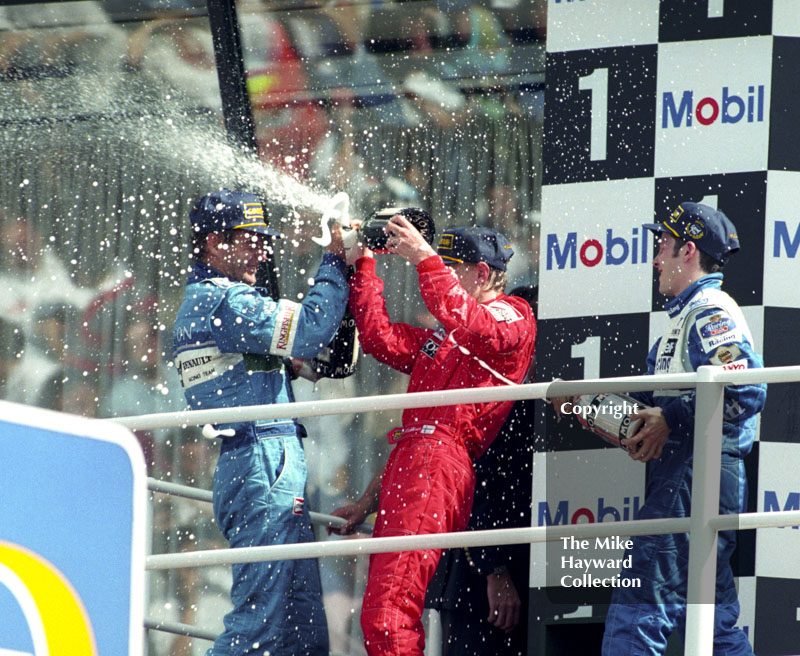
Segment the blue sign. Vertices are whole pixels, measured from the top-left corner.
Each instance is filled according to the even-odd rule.
[[[132,433],[117,424],[0,402],[0,599],[0,652],[57,656],[113,656],[142,653],[145,548],[146,472],[142,451]]]

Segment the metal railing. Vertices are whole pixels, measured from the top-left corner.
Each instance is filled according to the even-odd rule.
[[[212,491],[160,480],[153,478],[147,478],[147,486],[150,491],[186,498],[198,501],[212,503],[213,499]],[[331,515],[310,511],[310,519],[312,524],[333,528],[339,528],[347,524],[345,519]],[[372,533],[372,524],[361,524],[357,528],[360,533]]]
[[[720,367],[703,366],[695,373],[686,373],[530,384],[500,387],[403,394],[173,413],[118,418],[113,420],[134,430],[261,419],[277,419],[505,400],[540,399],[601,392],[630,392],[696,388],[694,440],[694,472],[704,471],[704,476],[693,476],[691,517],[641,520],[575,525],[505,529],[283,545],[151,555],[146,559],[146,569],[153,570],[287,559],[366,554],[405,550],[499,545],[553,541],[570,536],[589,538],[623,535],[647,535],[690,532],[685,655],[702,656],[713,651],[714,592],[716,579],[717,532],[721,530],[751,529],[800,525],[800,511],[768,512],[718,515],[722,440],[723,397],[725,385],[800,382],[800,366],[728,371]],[[166,624],[150,621],[151,628],[164,628]],[[165,492],[171,484],[158,483]],[[184,632],[186,625],[176,625]]]

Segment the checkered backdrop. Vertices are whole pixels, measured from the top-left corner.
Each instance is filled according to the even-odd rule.
[[[800,208],[800,2],[794,0],[549,0],[547,45],[539,324],[537,377],[541,380],[604,377],[643,373],[648,349],[667,323],[654,275],[652,238],[640,225],[666,216],[680,200],[700,201],[723,210],[736,223],[742,247],[726,269],[724,288],[740,303],[767,366],[800,364]],[[557,422],[552,410],[542,409],[537,419],[540,450],[534,457],[533,525],[625,519],[643,502],[644,468],[569,421]],[[800,527],[740,532],[734,563],[742,608],[740,620],[758,656],[800,654]],[[759,441],[747,461],[750,492],[749,511],[800,509],[800,384],[771,385],[761,421]],[[610,593],[559,588],[561,546],[533,546],[531,573],[531,654],[543,645],[542,624],[603,618]]]

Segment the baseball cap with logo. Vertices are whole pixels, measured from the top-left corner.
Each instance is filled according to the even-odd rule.
[[[260,199],[254,194],[242,191],[232,191],[224,188],[206,195],[190,210],[190,218],[193,231],[198,234],[204,234],[212,232],[241,229],[274,237],[281,237],[281,234],[268,226],[263,205]]]
[[[467,262],[471,263],[486,262],[490,267],[506,272],[506,266],[514,252],[509,242],[505,236],[487,227],[478,226],[476,227],[454,227],[444,230],[440,237],[437,253],[443,260],[460,263]]]
[[[735,226],[723,212],[706,205],[692,202],[683,202],[673,211],[669,217],[660,223],[644,224],[643,227],[657,233],[665,233],[670,234],[676,238],[689,242],[694,242],[699,250],[709,255],[720,264],[724,264],[729,256],[739,250],[739,240]]]

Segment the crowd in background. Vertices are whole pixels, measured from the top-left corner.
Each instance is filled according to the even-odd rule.
[[[0,152],[4,152],[4,174],[0,180],[0,398],[95,418],[183,410],[183,394],[171,361],[169,335],[187,271],[188,213],[194,199],[229,182],[230,171],[215,161],[214,131],[222,124],[219,85],[205,2],[154,0],[137,2],[110,1],[0,7]],[[543,64],[533,63],[544,33],[542,3],[534,0],[423,0],[412,2],[246,2],[238,3],[246,70],[260,160],[323,193],[347,190],[355,218],[387,205],[426,207],[441,228],[458,223],[488,225],[506,234],[515,248],[507,289],[538,284],[541,86]],[[309,502],[312,509],[327,513],[352,498],[387,454],[386,431],[398,422],[399,412],[308,419]],[[230,574],[222,567],[154,573],[150,578],[150,615],[216,629],[226,609]],[[195,428],[137,432],[152,477],[210,489],[217,447]],[[357,616],[367,563],[350,557],[321,561],[333,653],[362,653]],[[224,546],[208,505],[153,494],[153,553]],[[301,295],[322,251],[311,240],[320,223],[312,210],[282,204],[273,206],[273,222],[286,234],[276,258],[281,296]],[[403,377],[382,371],[363,356],[355,375],[342,381],[296,382],[297,400],[393,393],[405,388]],[[203,654],[205,642],[148,632],[150,654]],[[390,294],[396,297],[415,285],[413,270],[387,256],[380,256]],[[414,293],[396,318],[422,324],[431,320]],[[175,141],[163,142],[165,130],[175,128]]]

